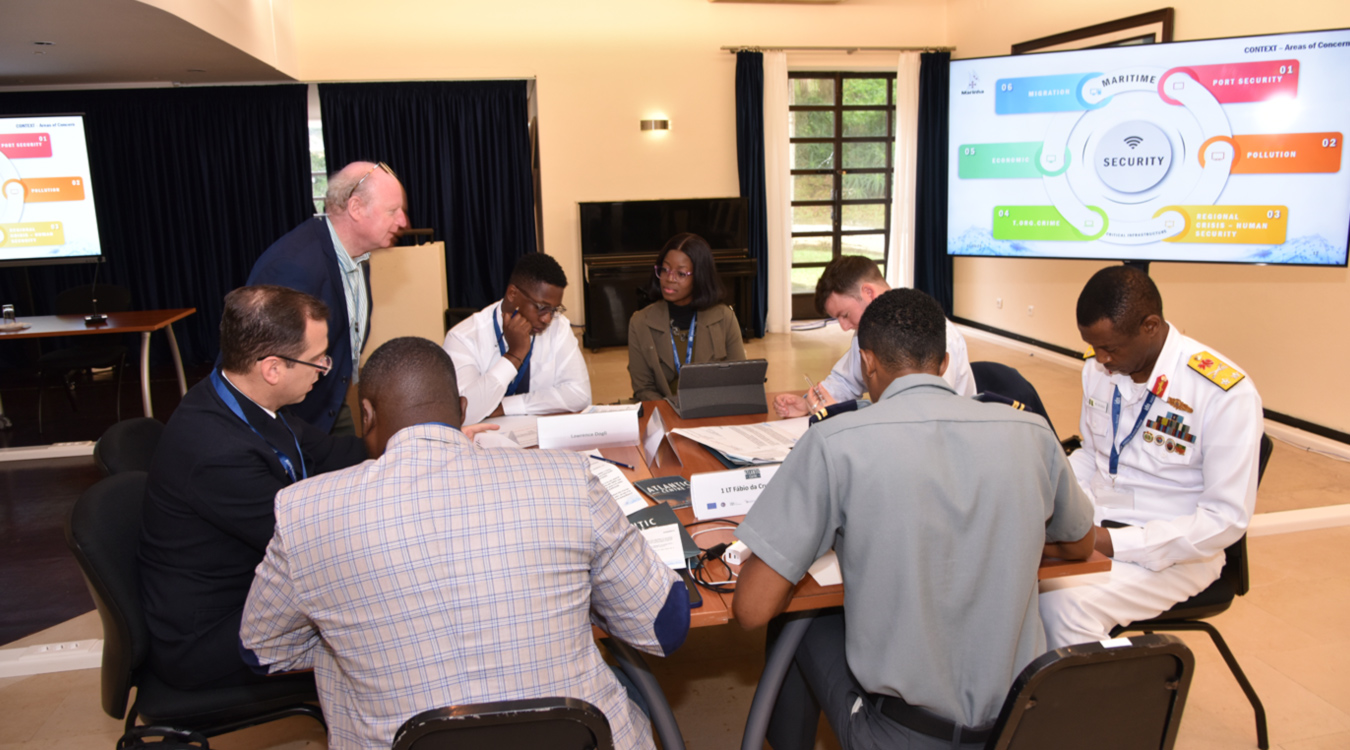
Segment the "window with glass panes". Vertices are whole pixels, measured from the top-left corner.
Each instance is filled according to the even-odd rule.
[[[322,133],[322,123],[318,120],[309,120],[309,141],[311,161],[311,174],[312,198],[316,213],[324,213],[324,199],[327,187],[326,157]]]
[[[862,255],[875,259],[884,271],[889,246],[895,119],[895,73],[812,72],[790,72],[789,122],[791,177],[793,318],[821,317],[814,307],[814,289],[824,266],[841,255]]]

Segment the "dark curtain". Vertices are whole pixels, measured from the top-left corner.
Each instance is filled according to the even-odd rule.
[[[747,200],[749,227],[749,256],[757,260],[757,275],[751,291],[752,311],[738,311],[739,315],[749,315],[756,336],[762,337],[765,333],[767,309],[768,269],[768,254],[763,107],[763,93],[764,81],[762,53],[742,51],[737,53],[736,82],[736,125],[740,195]]]
[[[224,294],[245,282],[254,260],[275,240],[311,214],[306,86],[300,85],[5,93],[0,96],[0,115],[84,113],[90,160],[90,188],[96,204],[104,263],[98,281],[130,288],[134,309],[196,308],[198,313],[174,325],[185,363],[208,363],[216,358]],[[18,310],[19,314],[51,314],[55,295],[64,288],[91,283],[94,266],[87,264],[0,269],[0,300],[16,302],[26,297],[25,273],[31,285],[33,310]],[[163,336],[153,336],[157,359],[167,358]],[[15,364],[23,364],[14,349],[3,352]]]
[[[948,129],[949,72],[950,52],[933,52],[921,54],[915,220],[915,287],[929,294],[939,302],[948,316],[953,314],[953,282],[952,261],[947,251]]]
[[[434,229],[436,239],[445,241],[447,285],[451,307],[483,307],[502,296],[516,259],[536,249],[533,186],[530,152],[527,82],[522,81],[416,82],[355,84],[319,84],[327,162],[331,173],[353,161],[385,161],[397,174],[406,189],[410,226]]]

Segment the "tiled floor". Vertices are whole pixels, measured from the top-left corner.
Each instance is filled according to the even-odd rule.
[[[1213,621],[1226,636],[1267,707],[1273,749],[1292,750],[1342,750],[1350,746],[1350,552],[1350,526],[1250,539],[1252,591]],[[744,632],[734,625],[695,630],[682,650],[669,659],[650,661],[676,713],[689,748],[738,748],[749,701],[762,664],[763,631]],[[122,724],[101,713],[97,669],[0,680],[0,750],[51,748],[111,748]],[[1178,748],[1189,750],[1255,747],[1254,723],[1250,707],[1215,650],[1203,634],[1183,634],[1197,658],[1197,672],[1186,708]],[[1350,465],[1278,444],[1258,500],[1258,512],[1350,503]],[[773,336],[748,344],[749,355],[770,359],[769,391],[804,388],[803,371],[818,381],[847,344],[848,336],[831,327],[824,330]],[[1036,386],[1062,436],[1076,432],[1079,391],[1078,373],[1057,363],[970,338],[971,358],[1001,361],[1020,369]],[[311,721],[295,719],[214,739],[211,746],[227,750],[325,748],[323,735]],[[595,402],[601,403],[629,396],[625,351],[614,348],[589,357]],[[45,643],[100,635],[98,618],[92,612],[21,642]],[[837,747],[823,723],[817,747]]]

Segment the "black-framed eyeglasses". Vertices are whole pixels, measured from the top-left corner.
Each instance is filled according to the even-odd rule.
[[[545,317],[555,314],[565,314],[567,308],[563,305],[559,305],[555,307],[538,301],[519,287],[515,287],[517,291],[529,301],[535,308],[538,314]]]
[[[353,186],[344,200],[344,204],[350,201],[356,191],[365,180],[377,169],[381,169],[392,177],[397,180],[397,176],[392,169],[385,163],[381,161],[372,166]]]
[[[305,365],[321,370],[321,374],[325,375],[332,369],[333,361],[330,355],[325,355],[317,362],[312,362],[289,357],[282,355],[273,354],[259,357],[257,361],[261,361],[270,357],[274,357],[291,363]]]
[[[683,280],[692,277],[693,272],[671,268],[664,266],[654,266],[654,271],[658,278],[665,278]]]

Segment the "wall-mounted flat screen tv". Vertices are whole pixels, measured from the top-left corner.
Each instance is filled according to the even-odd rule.
[[[0,266],[32,265],[97,261],[102,257],[94,200],[90,182],[90,170],[83,116],[76,114],[11,117],[0,117]]]
[[[1350,29],[1095,49],[952,61],[950,70],[948,248],[950,255],[1345,266],[1350,235],[1350,171],[1345,162],[1345,135],[1350,132]]]
[[[742,251],[748,248],[748,232],[747,203],[744,197],[650,200],[611,202],[584,202],[579,204],[582,255],[610,254],[657,253],[673,235],[685,232],[695,233],[706,239],[713,251]]]

